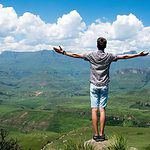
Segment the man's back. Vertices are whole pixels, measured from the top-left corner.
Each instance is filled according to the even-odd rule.
[[[101,50],[100,50],[86,54],[84,54],[84,59],[90,62],[91,64],[91,69],[90,82],[97,86],[103,86],[108,84],[109,82],[109,70],[111,62],[114,61],[116,56],[115,56],[110,53],[106,53]]]

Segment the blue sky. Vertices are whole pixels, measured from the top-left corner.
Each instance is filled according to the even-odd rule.
[[[113,53],[119,53],[134,50],[138,51],[142,50],[146,50],[150,48],[150,22],[149,20],[150,12],[149,8],[150,4],[150,0],[0,0],[0,53],[6,50],[19,51],[34,51],[46,49],[52,49],[53,46],[61,45],[62,47],[71,51],[80,52],[90,51],[96,49],[96,39],[100,36],[107,38],[108,42],[108,50]]]
[[[84,21],[88,24],[99,18],[103,18],[104,17],[110,21],[113,21],[119,13],[120,15],[132,13],[138,17],[139,19],[143,21],[144,25],[149,25],[150,23],[149,19],[150,15],[150,11],[149,7],[150,5],[150,1],[148,0],[1,0],[0,3],[4,5],[5,6],[10,6],[14,8],[18,14],[18,15],[22,15],[23,13],[28,11],[32,13],[40,16],[41,18],[47,22],[52,22],[56,21],[56,19],[64,14],[69,12],[72,10],[77,10],[84,19]]]

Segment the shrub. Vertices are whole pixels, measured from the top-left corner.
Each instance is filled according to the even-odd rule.
[[[85,141],[81,140],[76,141],[70,140],[66,142],[64,146],[65,146],[64,150],[94,150],[94,147],[92,145],[84,144],[84,142]]]
[[[120,136],[114,136],[112,139],[113,142],[111,144],[107,149],[108,150],[127,150],[128,149],[127,145],[127,141],[124,137]]]
[[[0,150],[21,150],[22,149],[19,145],[17,140],[11,138],[10,140],[8,137],[8,133],[9,135],[8,131],[4,129],[0,129]]]

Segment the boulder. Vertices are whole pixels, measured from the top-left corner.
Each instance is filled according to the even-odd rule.
[[[111,141],[112,140],[107,140],[100,142],[96,142],[96,141],[92,139],[87,141],[84,143],[85,146],[88,145],[93,147],[94,149],[95,150],[104,150],[110,145]]]

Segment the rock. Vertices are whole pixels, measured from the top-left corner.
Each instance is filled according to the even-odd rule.
[[[85,146],[88,145],[93,147],[94,149],[95,150],[107,150],[107,148],[111,145],[112,145],[113,142],[114,144],[114,140],[112,139],[106,140],[102,142],[96,142],[96,141],[92,139],[87,141],[84,143]],[[131,147],[127,150],[139,150],[137,148]]]
[[[85,146],[88,145],[93,147],[94,149],[95,150],[104,150],[110,145],[111,141],[112,140],[106,140],[102,142],[96,142],[96,141],[92,139],[87,141],[84,143]]]

